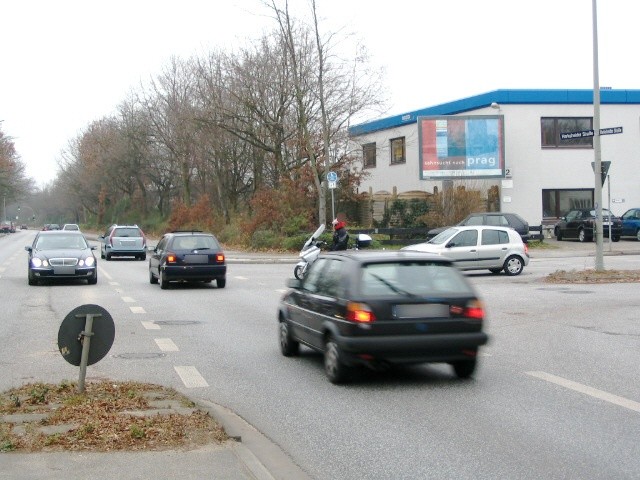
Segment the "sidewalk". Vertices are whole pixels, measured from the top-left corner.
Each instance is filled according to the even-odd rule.
[[[222,425],[231,440],[221,445],[209,445],[193,450],[174,450],[139,452],[94,452],[0,453],[0,480],[91,480],[95,479],[146,480],[192,480],[213,479],[238,480],[311,480],[280,448],[233,412],[219,405],[204,401],[194,400],[198,408],[205,410]]]

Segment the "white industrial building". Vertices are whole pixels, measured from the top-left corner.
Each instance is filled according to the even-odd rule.
[[[401,195],[405,192],[432,192],[460,182],[482,183],[484,189],[499,188],[499,211],[518,213],[532,225],[549,224],[572,208],[593,206],[595,181],[592,163],[595,159],[592,136],[587,132],[593,129],[593,90],[497,90],[492,92],[357,125],[350,129],[351,139],[362,153],[363,167],[369,174],[359,189],[365,195]],[[640,90],[624,90],[602,89],[600,95],[601,160],[610,163],[607,180],[602,189],[603,207],[610,205],[614,214],[620,215],[629,208],[640,207]],[[456,116],[471,120],[467,125],[478,124],[475,118],[484,119],[494,133],[490,147],[471,147],[469,137],[476,135],[466,126],[467,150],[458,151],[459,162],[449,162],[447,166],[431,167],[456,148],[451,127]],[[473,154],[474,148],[479,152],[484,148],[495,149],[496,155]],[[473,169],[472,164],[481,165],[479,170]],[[481,164],[489,161],[497,164]]]

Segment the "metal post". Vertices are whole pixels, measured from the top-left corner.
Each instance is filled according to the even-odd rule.
[[[610,182],[610,175],[607,175],[608,193],[608,202],[609,220],[608,224],[609,242],[609,251],[612,251],[612,221],[613,223],[611,208],[611,203]]]
[[[78,389],[80,393],[84,393],[85,389],[85,382],[90,346],[90,340],[93,335],[92,329],[93,325],[93,319],[102,316],[101,314],[86,314],[85,330],[80,333],[80,339],[82,342],[82,347],[80,367]]]
[[[596,252],[595,271],[604,271],[603,252],[602,194],[601,159],[600,124],[600,95],[598,65],[597,13],[596,0],[592,0],[593,38],[593,79],[594,83],[593,92],[594,113],[593,120],[593,127],[594,133],[593,142],[595,159],[594,164],[595,190],[596,230]]]
[[[332,188],[331,191],[332,209],[332,220],[336,218],[335,216],[335,212],[334,195],[334,188]]]

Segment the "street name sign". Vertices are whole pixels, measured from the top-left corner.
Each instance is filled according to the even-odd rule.
[[[560,135],[562,140],[566,140],[570,139],[577,138],[593,137],[595,133],[594,130],[584,130],[586,131],[573,132],[561,133]],[[604,128],[599,130],[600,135],[606,135],[623,133],[623,127],[611,127],[609,128]]]

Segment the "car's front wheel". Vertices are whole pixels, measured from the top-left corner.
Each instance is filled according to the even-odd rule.
[[[501,272],[500,271],[503,269],[499,268],[492,268],[488,270],[493,274],[497,274]]]
[[[524,266],[522,258],[516,255],[512,255],[505,260],[504,266],[504,270],[506,274],[510,276],[514,276],[519,275],[522,271]]]
[[[452,366],[455,373],[458,378],[465,379],[471,377],[475,371],[477,364],[477,359],[472,359],[470,360],[463,360],[452,362]]]
[[[294,275],[296,279],[301,280],[303,279],[305,271],[304,266],[300,265],[297,265],[294,269]]]
[[[37,285],[37,281],[33,273],[29,268],[28,273],[28,285],[32,286]]]
[[[561,231],[559,227],[556,227],[555,230],[555,235],[557,240],[560,241],[563,239]]]
[[[93,285],[97,284],[97,280],[98,278],[97,273],[97,269],[96,269],[91,277],[88,278],[88,283],[89,285]]]
[[[299,343],[292,338],[289,329],[288,323],[284,320],[281,320],[279,326],[279,333],[280,347],[282,355],[286,357],[294,356],[299,353]]]
[[[350,369],[347,365],[343,363],[342,357],[343,355],[341,349],[333,338],[334,337],[330,337],[326,340],[324,355],[324,363],[325,373],[331,383],[336,384],[345,382],[349,378]]]

